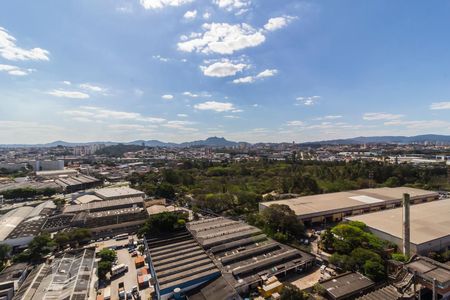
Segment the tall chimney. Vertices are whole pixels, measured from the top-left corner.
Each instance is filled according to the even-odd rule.
[[[403,253],[406,257],[410,258],[410,195],[404,192],[403,197]]]

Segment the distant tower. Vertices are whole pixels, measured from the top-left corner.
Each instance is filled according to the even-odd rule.
[[[404,194],[403,195],[403,253],[406,257],[410,258],[410,195],[406,193]]]

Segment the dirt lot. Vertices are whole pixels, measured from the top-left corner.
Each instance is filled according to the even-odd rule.
[[[321,277],[321,275],[319,267],[316,267],[314,270],[306,275],[304,274],[297,274],[293,276],[288,278],[285,281],[289,282],[301,289],[306,289],[311,287],[318,282]]]
[[[118,284],[123,281],[126,292],[130,291],[134,286],[138,286],[137,279],[137,273],[136,268],[134,262],[134,256],[133,258],[126,247],[121,249],[116,250],[118,260],[118,264],[124,264],[128,266],[128,272],[119,275],[112,278],[110,286],[111,290],[111,300],[118,300]],[[114,239],[110,239],[105,241],[95,243],[98,245],[97,252],[104,248],[107,248],[113,246],[120,246],[128,244],[128,240],[115,241]],[[153,289],[152,287],[139,290],[142,300],[146,300],[150,298],[150,294]],[[137,238],[134,236],[135,240]]]

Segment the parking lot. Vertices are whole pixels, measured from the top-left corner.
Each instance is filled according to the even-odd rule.
[[[124,240],[117,241],[114,239],[109,239],[104,241],[96,242],[97,248],[96,247],[97,252],[105,248],[116,247],[122,248],[116,250],[117,256],[117,265],[124,264],[128,266],[128,271],[119,275],[115,276],[111,279],[110,286],[111,300],[119,300],[118,289],[119,283],[124,282],[124,287],[126,292],[131,291],[133,287],[138,287],[139,293],[142,300],[149,299],[151,294],[153,291],[153,287],[148,287],[144,289],[139,289],[137,278],[137,271],[135,266],[134,259],[128,251],[127,244],[128,246],[128,239]],[[103,296],[104,294],[104,290],[103,288],[99,290]],[[132,236],[136,241],[137,237]]]

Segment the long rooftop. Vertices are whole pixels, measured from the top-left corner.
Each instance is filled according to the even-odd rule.
[[[384,187],[382,188],[362,189],[358,190],[342,192],[322,194],[301,197],[283,200],[264,202],[260,203],[260,207],[267,207],[274,204],[283,204],[287,205],[295,212],[297,216],[308,217],[312,217],[331,211],[340,211],[350,209],[355,209],[382,204],[393,203],[401,201],[404,193],[410,194],[411,200],[422,198],[438,198],[438,193],[431,191],[406,187],[400,187],[392,188]]]
[[[411,242],[416,245],[425,243],[429,241],[448,236],[450,236],[450,198],[436,201],[410,206],[410,218]],[[400,239],[402,238],[402,208],[396,208],[352,217],[348,217],[347,220],[360,221],[364,223],[370,228],[380,231]]]

